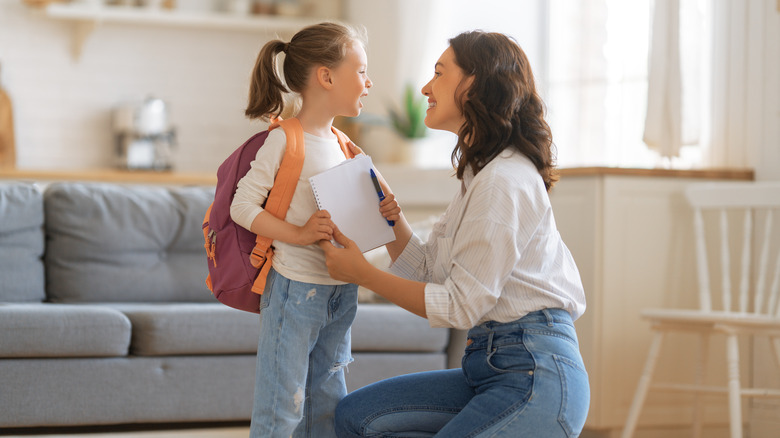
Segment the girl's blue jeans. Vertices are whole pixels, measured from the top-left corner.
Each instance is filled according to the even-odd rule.
[[[258,347],[254,402],[251,423],[250,436],[254,438],[293,437],[335,437],[334,414],[337,404],[347,393],[344,377],[344,369],[351,360],[350,328],[357,310],[357,286],[353,284],[337,286],[321,285],[292,281],[271,269],[261,301],[261,325]]]
[[[519,320],[508,323],[487,322],[470,330],[461,369],[425,372],[396,377],[367,386],[350,394],[340,402],[336,414],[336,429],[339,437],[439,437],[448,438],[471,437],[576,437],[582,431],[588,411],[590,394],[588,379],[579,350],[577,338],[571,317],[565,310],[547,309],[529,314]]]

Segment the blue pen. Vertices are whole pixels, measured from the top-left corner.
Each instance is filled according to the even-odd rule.
[[[378,195],[380,202],[384,200],[385,196],[382,190],[375,173],[373,169],[370,169],[370,173],[372,181]],[[392,220],[387,220],[388,225],[392,227],[393,226],[395,225],[394,221]]]

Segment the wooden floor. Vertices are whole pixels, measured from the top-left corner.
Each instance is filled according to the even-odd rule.
[[[23,438],[28,438],[32,437],[39,438],[142,438],[245,438],[249,436],[249,427],[237,426],[235,427],[212,427],[200,429],[192,429],[188,428],[176,430],[150,430],[119,432],[107,432],[47,433],[31,435],[30,434],[18,435],[0,435],[4,438],[10,437]]]

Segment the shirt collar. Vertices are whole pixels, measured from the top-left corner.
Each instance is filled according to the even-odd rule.
[[[462,187],[463,194],[469,188],[475,176],[472,166],[468,165],[464,171],[462,181]],[[500,158],[508,158],[512,157],[516,153],[510,148],[506,148],[496,156],[493,160]]]

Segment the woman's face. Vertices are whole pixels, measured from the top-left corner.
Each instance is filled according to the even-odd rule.
[[[454,50],[450,47],[444,51],[435,65],[433,78],[422,88],[422,94],[428,97],[428,108],[424,124],[431,129],[445,130],[458,134],[460,128],[465,122],[465,118],[456,103],[465,92],[471,84],[473,77],[468,77],[464,80],[464,73],[455,62]],[[459,86],[463,80],[463,86]]]

